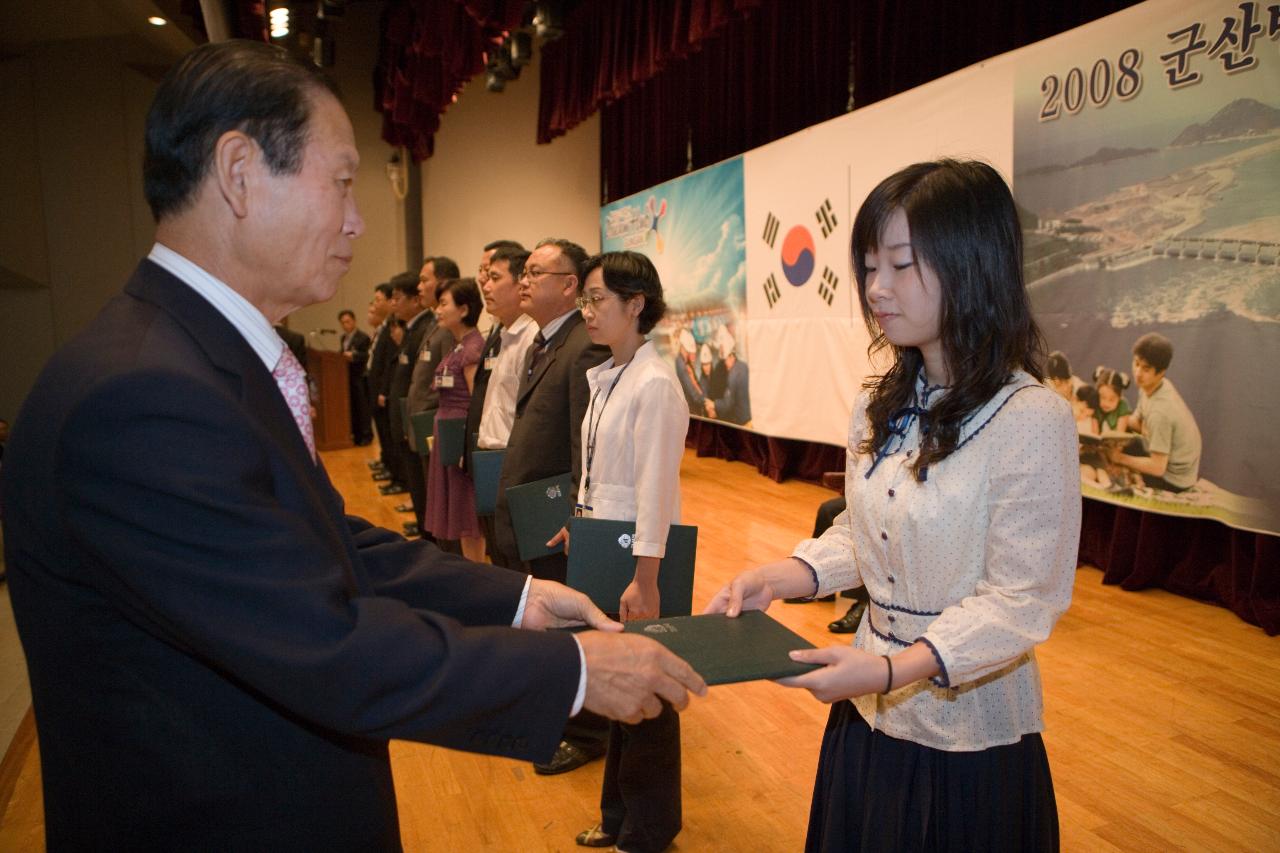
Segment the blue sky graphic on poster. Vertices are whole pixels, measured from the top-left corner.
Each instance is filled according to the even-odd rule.
[[[1051,350],[1063,352],[1080,384],[1092,388],[1098,366],[1133,376],[1133,345],[1144,333],[1155,332],[1171,341],[1174,355],[1165,376],[1186,403],[1202,439],[1194,485],[1183,492],[1165,490],[1082,445],[1082,487],[1092,497],[1170,514],[1207,515],[1244,528],[1280,531],[1280,440],[1273,423],[1280,410],[1280,385],[1272,374],[1280,358],[1280,60],[1264,4],[1202,0],[1190,3],[1155,3],[1126,15],[1127,26],[1095,25],[1083,33],[1060,37],[1019,58],[1015,96],[1014,194],[1024,213],[1027,285]],[[1132,379],[1121,395],[1132,409],[1140,400]],[[1078,416],[1090,406],[1075,400]]]
[[[745,333],[745,277],[746,261],[742,159],[738,157],[656,186],[601,208],[601,244],[604,251],[630,250],[644,253],[655,264],[662,282],[669,313],[651,335],[661,352],[675,363],[692,414],[742,425],[750,424],[750,405],[747,383],[748,348]]]

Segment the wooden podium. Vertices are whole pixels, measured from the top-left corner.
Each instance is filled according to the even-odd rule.
[[[348,363],[341,352],[307,349],[307,372],[315,390],[313,402],[316,412],[314,431],[317,450],[322,451],[342,449],[352,447],[348,368]]]

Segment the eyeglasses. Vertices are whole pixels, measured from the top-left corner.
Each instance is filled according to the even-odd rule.
[[[519,278],[532,281],[547,275],[573,275],[576,273],[570,272],[558,272],[535,269],[526,267]]]
[[[576,306],[581,312],[589,308],[594,312],[597,310],[600,303],[611,298],[621,298],[619,294],[609,293],[599,293],[578,297],[575,301]]]

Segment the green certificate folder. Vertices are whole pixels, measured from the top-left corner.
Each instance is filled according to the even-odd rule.
[[[429,411],[407,415],[410,425],[409,433],[412,437],[412,447],[417,454],[425,456],[431,451],[431,441],[434,429],[435,411]]]
[[[438,419],[433,452],[439,454],[441,465],[446,466],[457,465],[461,460],[464,452],[465,442],[465,430],[466,418],[442,418]]]
[[[472,453],[471,466],[476,502],[477,515],[492,515],[495,511],[502,464],[506,450],[477,450]]]
[[[673,617],[625,623],[625,631],[651,637],[685,660],[711,685],[766,679],[774,679],[801,674],[816,669],[817,665],[792,661],[787,654],[792,650],[813,648],[813,645],[761,611],[749,610],[732,619],[722,614]]]
[[[621,595],[634,578],[636,561],[630,550],[635,532],[635,522],[576,517],[570,523],[571,544],[567,572],[567,585],[584,593],[605,612],[617,613]],[[694,569],[698,528],[685,525],[670,525],[665,555],[661,562],[658,578],[660,601],[660,616],[688,616],[691,612]]]
[[[520,559],[525,561],[561,552],[561,545],[549,549],[545,543],[567,524],[572,512],[572,479],[569,472],[544,479],[508,488],[506,494]]]

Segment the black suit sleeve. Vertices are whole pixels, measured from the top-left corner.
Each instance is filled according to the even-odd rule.
[[[358,330],[353,333],[350,345],[350,350],[352,353],[352,361],[363,365],[367,361],[371,342],[370,336]]]
[[[456,748],[529,758],[551,754],[577,691],[578,651],[570,636],[473,625],[510,623],[524,578],[473,565],[343,516],[326,483],[313,470],[283,417],[256,418],[221,386],[173,371],[148,371],[105,382],[83,395],[65,422],[57,450],[58,504],[83,568],[94,585],[133,623],[300,717],[335,731],[375,738],[408,738]]]

